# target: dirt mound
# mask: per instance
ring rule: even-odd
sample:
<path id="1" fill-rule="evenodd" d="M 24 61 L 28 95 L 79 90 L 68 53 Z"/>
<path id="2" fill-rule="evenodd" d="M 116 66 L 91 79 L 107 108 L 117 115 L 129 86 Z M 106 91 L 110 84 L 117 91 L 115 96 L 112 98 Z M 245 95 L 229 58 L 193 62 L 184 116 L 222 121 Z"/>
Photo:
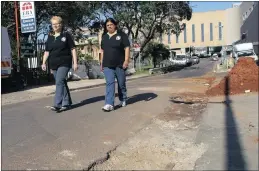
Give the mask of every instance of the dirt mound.
<path id="1" fill-rule="evenodd" d="M 247 90 L 250 90 L 250 92 L 258 92 L 258 86 L 259 68 L 256 64 L 253 58 L 245 57 L 247 58 L 240 58 L 237 63 L 228 74 L 228 75 L 221 80 L 219 84 L 209 89 L 206 93 L 207 95 L 211 96 L 224 95 L 227 93 L 230 95 L 243 93 Z"/>

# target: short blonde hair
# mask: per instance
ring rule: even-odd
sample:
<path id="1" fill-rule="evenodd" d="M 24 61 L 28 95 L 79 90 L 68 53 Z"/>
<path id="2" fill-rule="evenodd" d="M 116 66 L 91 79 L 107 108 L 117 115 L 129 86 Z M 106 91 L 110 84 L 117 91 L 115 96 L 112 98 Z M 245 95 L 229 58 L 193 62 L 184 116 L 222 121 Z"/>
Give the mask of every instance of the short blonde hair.
<path id="1" fill-rule="evenodd" d="M 53 16 L 52 18 L 51 16 L 50 22 L 52 23 L 53 20 L 58 21 L 62 26 L 62 18 L 59 16 Z M 50 30 L 49 35 L 53 35 L 52 36 L 55 34 L 52 30 L 51 32 Z"/>
<path id="2" fill-rule="evenodd" d="M 58 16 L 54 16 L 49 20 L 52 22 L 54 20 L 58 21 L 61 25 L 62 23 L 62 18 Z"/>

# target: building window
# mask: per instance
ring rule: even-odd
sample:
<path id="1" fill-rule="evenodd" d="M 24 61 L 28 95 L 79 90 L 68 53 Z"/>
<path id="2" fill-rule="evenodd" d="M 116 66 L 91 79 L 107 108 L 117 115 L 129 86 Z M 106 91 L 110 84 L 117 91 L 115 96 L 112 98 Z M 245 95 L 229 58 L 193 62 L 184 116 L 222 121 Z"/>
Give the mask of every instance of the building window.
<path id="1" fill-rule="evenodd" d="M 187 32 L 186 34 L 187 31 L 185 26 L 184 31 L 184 43 L 187 43 Z"/>
<path id="2" fill-rule="evenodd" d="M 171 44 L 171 32 L 169 30 L 168 35 L 168 44 Z"/>
<path id="3" fill-rule="evenodd" d="M 179 43 L 179 35 L 177 36 L 176 34 L 176 43 Z"/>
<path id="4" fill-rule="evenodd" d="M 201 24 L 201 41 L 204 42 L 204 24 Z"/>
<path id="5" fill-rule="evenodd" d="M 222 24 L 223 23 L 219 22 L 219 40 L 222 40 Z"/>
<path id="6" fill-rule="evenodd" d="M 210 41 L 213 41 L 213 25 L 214 24 L 210 23 Z"/>
<path id="7" fill-rule="evenodd" d="M 245 15 L 244 13 L 242 19 L 243 17 L 243 22 L 245 19 Z"/>
<path id="8" fill-rule="evenodd" d="M 192 42 L 195 42 L 195 26 L 196 25 L 192 24 Z"/>

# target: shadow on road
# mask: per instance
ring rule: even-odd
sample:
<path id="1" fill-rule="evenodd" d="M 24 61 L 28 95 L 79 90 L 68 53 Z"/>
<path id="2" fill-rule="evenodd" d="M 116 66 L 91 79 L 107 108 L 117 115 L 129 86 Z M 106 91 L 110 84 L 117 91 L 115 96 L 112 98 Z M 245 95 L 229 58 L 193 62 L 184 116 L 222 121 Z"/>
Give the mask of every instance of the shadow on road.
<path id="1" fill-rule="evenodd" d="M 129 105 L 142 101 L 149 101 L 157 97 L 157 94 L 151 93 L 141 93 L 143 94 L 139 94 L 129 97 L 127 101 L 127 105 Z M 96 97 L 90 98 L 82 101 L 79 103 L 72 105 L 72 108 L 70 109 L 73 109 L 84 106 L 85 105 L 86 105 L 100 101 L 104 101 L 105 100 L 105 96 L 98 96 Z M 115 106 L 115 109 L 118 109 L 119 107 L 120 106 Z M 118 96 L 117 92 L 115 96 L 118 97 Z"/>
<path id="2" fill-rule="evenodd" d="M 82 101 L 76 104 L 73 104 L 71 109 L 72 109 L 84 106 L 85 105 L 86 105 L 100 101 L 104 101 L 105 100 L 105 96 L 95 96 L 97 97 L 93 97 Z"/>
<path id="3" fill-rule="evenodd" d="M 230 78 L 226 77 L 225 86 L 225 101 L 221 102 L 209 102 L 212 103 L 224 103 L 225 107 L 225 129 L 226 146 L 225 144 L 226 150 L 226 154 L 225 169 L 228 170 L 240 170 L 244 171 L 248 169 L 247 168 L 246 162 L 244 158 L 242 146 L 239 136 L 238 130 L 237 129 L 238 127 L 236 122 L 231 104 L 232 102 L 229 96 L 229 79 Z"/>
<path id="4" fill-rule="evenodd" d="M 142 93 L 140 94 L 139 94 L 129 97 L 127 101 L 127 105 L 129 105 L 142 101 L 149 101 L 157 97 L 157 94 L 151 93 Z M 119 104 L 118 106 L 117 104 L 114 108 L 115 110 L 120 108 Z"/>
<path id="5" fill-rule="evenodd" d="M 130 97 L 127 102 L 128 105 L 136 103 L 142 101 L 149 101 L 157 97 L 157 94 L 151 93 L 141 93 L 143 94 L 138 94 Z"/>

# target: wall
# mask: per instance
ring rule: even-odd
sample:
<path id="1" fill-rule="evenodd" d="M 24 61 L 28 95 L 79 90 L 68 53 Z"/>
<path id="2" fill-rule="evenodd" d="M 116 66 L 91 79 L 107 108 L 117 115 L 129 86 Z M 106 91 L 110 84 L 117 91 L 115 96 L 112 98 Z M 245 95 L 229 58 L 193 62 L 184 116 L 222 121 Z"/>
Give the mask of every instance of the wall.
<path id="1" fill-rule="evenodd" d="M 225 41 L 226 45 L 230 45 L 234 42 L 238 41 L 240 38 L 241 37 L 240 33 L 241 21 L 242 23 L 240 16 L 239 18 L 240 12 L 240 8 L 238 7 L 234 7 L 236 8 L 230 8 L 225 10 L 225 24 L 224 31 L 226 32 L 225 37 L 226 40 Z"/>
<path id="2" fill-rule="evenodd" d="M 250 15 L 251 11 L 250 7 L 251 8 L 252 8 L 254 3 L 256 4 L 256 2 L 248 1 L 244 2 L 242 2 L 240 6 L 239 5 L 240 11 L 240 17 L 242 20 L 242 24 L 243 24 L 246 18 Z"/>
<path id="3" fill-rule="evenodd" d="M 176 43 L 176 36 L 171 34 L 171 44 L 168 44 L 168 35 L 163 35 L 163 43 L 172 47 L 170 48 L 185 48 L 191 46 L 199 47 L 212 46 L 219 46 L 230 45 L 234 42 L 239 40 L 241 36 L 240 33 L 240 29 L 242 22 L 242 17 L 240 17 L 240 7 L 237 5 L 225 10 L 208 11 L 208 12 L 193 13 L 192 19 L 189 21 L 185 21 L 187 25 L 187 43 L 184 43 L 184 31 L 182 31 L 179 37 L 179 43 Z M 195 42 L 192 42 L 192 24 L 196 25 L 195 26 Z M 210 23 L 213 23 L 213 41 L 210 40 Z M 201 36 L 201 26 L 202 22 L 204 25 L 204 42 L 202 41 Z M 219 39 L 219 22 L 221 22 L 222 27 L 222 40 Z"/>
<path id="4" fill-rule="evenodd" d="M 242 15 L 246 13 L 246 11 L 248 15 L 246 19 L 244 19 L 243 23 L 240 30 L 240 34 L 244 33 L 248 33 L 245 35 L 247 35 L 246 39 L 240 41 L 243 42 L 253 42 L 255 51 L 258 55 L 259 51 L 258 45 L 259 39 L 258 41 L 259 37 L 258 31 L 259 33 L 259 26 L 258 28 L 259 22 L 259 13 L 258 9 L 259 3 L 257 2 L 255 2 L 254 8 L 253 5 L 254 2 L 243 2 L 240 7 L 240 11 L 241 11 L 240 15 Z M 249 8 L 250 8 L 253 7 L 253 9 L 249 14 Z"/>
<path id="5" fill-rule="evenodd" d="M 171 48 L 183 48 L 191 46 L 199 47 L 206 46 L 218 46 L 224 44 L 225 44 L 225 33 L 224 28 L 223 26 L 222 31 L 222 40 L 219 40 L 219 21 L 224 26 L 225 26 L 225 12 L 226 11 L 223 10 L 219 11 L 213 11 L 197 13 L 193 13 L 192 19 L 189 21 L 183 21 L 186 22 L 186 27 L 187 41 L 188 42 L 184 43 L 184 31 L 182 31 L 179 37 L 179 43 L 176 43 L 176 37 L 175 35 L 171 35 Z M 213 23 L 213 41 L 210 40 L 210 23 Z M 192 24 L 196 25 L 195 26 L 195 42 L 192 41 Z M 202 42 L 201 33 L 201 24 L 204 24 L 204 42 Z M 163 35 L 163 43 L 167 45 L 168 45 L 168 37 L 167 35 Z"/>

